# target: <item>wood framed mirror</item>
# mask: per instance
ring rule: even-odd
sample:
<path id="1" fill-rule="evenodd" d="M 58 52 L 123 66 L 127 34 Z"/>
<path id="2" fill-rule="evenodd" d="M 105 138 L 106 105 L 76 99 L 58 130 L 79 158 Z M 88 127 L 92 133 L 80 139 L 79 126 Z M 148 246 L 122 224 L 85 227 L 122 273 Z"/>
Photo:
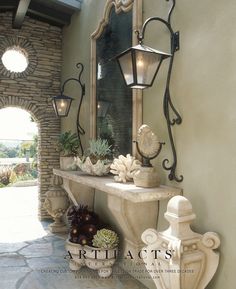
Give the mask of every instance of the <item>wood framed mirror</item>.
<path id="1" fill-rule="evenodd" d="M 113 145 L 116 155 L 122 154 L 125 155 L 128 153 L 136 155 L 136 148 L 133 142 L 136 138 L 137 132 L 142 123 L 142 90 L 132 90 L 126 86 L 116 61 L 114 57 L 124 50 L 137 43 L 137 38 L 134 30 L 139 30 L 142 25 L 142 0 L 107 0 L 105 5 L 103 17 L 94 33 L 91 36 L 91 114 L 92 118 L 91 122 L 90 133 L 90 138 L 96 138 L 100 137 L 108 140 L 109 144 Z"/>

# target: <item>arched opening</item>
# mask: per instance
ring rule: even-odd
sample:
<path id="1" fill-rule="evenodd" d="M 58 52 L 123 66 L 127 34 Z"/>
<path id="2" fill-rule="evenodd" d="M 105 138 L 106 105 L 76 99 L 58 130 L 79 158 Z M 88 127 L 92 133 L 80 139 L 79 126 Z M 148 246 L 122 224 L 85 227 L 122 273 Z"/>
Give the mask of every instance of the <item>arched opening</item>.
<path id="1" fill-rule="evenodd" d="M 39 197 L 39 216 L 41 220 L 51 218 L 46 210 L 43 205 L 45 200 L 46 194 L 51 184 L 51 180 L 53 172 L 52 171 L 53 168 L 59 168 L 59 151 L 57 151 L 57 143 L 60 132 L 60 120 L 56 118 L 52 106 L 46 105 L 42 103 L 38 103 L 31 100 L 31 98 L 22 96 L 0 96 L 0 110 L 4 108 L 11 107 L 20 108 L 31 114 L 32 117 L 34 118 L 38 125 L 38 175 Z M 7 126 L 7 125 L 4 121 L 4 125 Z"/>
<path id="2" fill-rule="evenodd" d="M 42 226 L 38 220 L 39 200 L 38 173 L 38 140 L 39 126 L 37 121 L 32 114 L 23 109 L 14 107 L 7 107 L 0 110 L 0 215 L 1 219 L 0 226 L 1 231 L 0 242 L 4 242 L 15 243 L 38 238 L 45 234 Z"/>

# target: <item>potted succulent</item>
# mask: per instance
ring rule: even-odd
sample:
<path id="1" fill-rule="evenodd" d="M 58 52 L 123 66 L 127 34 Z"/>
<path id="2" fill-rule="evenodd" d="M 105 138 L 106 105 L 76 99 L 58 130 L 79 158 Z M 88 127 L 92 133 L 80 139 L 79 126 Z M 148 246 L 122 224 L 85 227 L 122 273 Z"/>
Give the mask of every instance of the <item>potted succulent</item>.
<path id="1" fill-rule="evenodd" d="M 89 141 L 89 147 L 87 150 L 87 154 L 82 159 L 78 157 L 76 162 L 79 168 L 83 171 L 91 175 L 95 175 L 100 176 L 108 174 L 110 169 L 111 161 L 112 150 L 111 149 L 111 145 L 109 145 L 107 140 L 105 139 L 98 138 L 98 139 Z"/>
<path id="2" fill-rule="evenodd" d="M 58 143 L 58 147 L 60 154 L 60 168 L 63 170 L 71 170 L 76 169 L 75 160 L 75 156 L 77 156 L 79 152 L 80 144 L 79 138 L 78 137 L 76 133 L 72 133 L 71 131 L 67 131 L 62 133 L 59 135 Z"/>
<path id="3" fill-rule="evenodd" d="M 98 270 L 98 275 L 101 277 L 109 277 L 112 273 L 112 267 L 116 260 L 118 253 L 118 245 L 119 241 L 118 236 L 115 231 L 108 229 L 104 228 L 97 231 L 93 238 L 92 243 L 93 246 L 84 245 L 84 249 L 86 252 L 85 265 L 91 269 Z"/>
<path id="4" fill-rule="evenodd" d="M 118 252 L 118 244 L 119 240 L 117 234 L 113 231 L 105 227 L 105 225 L 101 223 L 98 215 L 92 211 L 88 210 L 87 206 L 72 206 L 68 211 L 67 215 L 70 226 L 69 238 L 66 242 L 66 249 L 70 254 L 71 257 L 69 265 L 71 270 L 79 270 L 82 266 L 86 266 L 92 269 L 97 270 L 100 277 L 107 277 L 111 275 L 112 271 L 112 266 L 116 260 Z"/>

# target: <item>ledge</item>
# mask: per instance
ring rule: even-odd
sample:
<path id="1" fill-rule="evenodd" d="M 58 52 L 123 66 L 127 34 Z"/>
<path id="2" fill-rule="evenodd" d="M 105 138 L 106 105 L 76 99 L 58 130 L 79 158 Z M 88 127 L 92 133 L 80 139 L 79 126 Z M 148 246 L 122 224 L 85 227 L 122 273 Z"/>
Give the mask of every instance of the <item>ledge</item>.
<path id="1" fill-rule="evenodd" d="M 153 188 L 147 188 L 137 187 L 132 183 L 118 183 L 114 181 L 112 176 L 97 177 L 88 175 L 80 171 L 65 171 L 57 169 L 53 169 L 53 174 L 60 176 L 65 179 L 73 181 L 93 188 L 107 193 L 108 194 L 116 196 L 130 201 L 136 203 L 149 202 L 161 200 L 168 199 L 176 195 L 182 194 L 182 190 L 179 188 L 166 186 L 162 186 Z"/>

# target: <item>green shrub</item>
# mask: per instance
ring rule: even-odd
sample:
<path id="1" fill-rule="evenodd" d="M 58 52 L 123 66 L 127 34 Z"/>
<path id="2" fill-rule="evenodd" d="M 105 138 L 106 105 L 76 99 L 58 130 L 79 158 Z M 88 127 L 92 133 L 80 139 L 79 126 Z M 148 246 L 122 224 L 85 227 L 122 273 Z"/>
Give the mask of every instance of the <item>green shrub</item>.
<path id="1" fill-rule="evenodd" d="M 1 183 L 5 186 L 6 186 L 10 183 L 10 179 L 12 171 L 12 168 L 8 167 L 4 167 L 0 169 L 0 183 Z"/>
<path id="2" fill-rule="evenodd" d="M 5 185 L 0 182 L 0 188 L 6 187 L 5 186 Z"/>
<path id="3" fill-rule="evenodd" d="M 74 156 L 78 155 L 80 147 L 80 142 L 78 137 L 76 133 L 73 133 L 70 131 L 62 133 L 61 133 L 58 140 L 58 148 L 62 156 Z"/>
<path id="4" fill-rule="evenodd" d="M 16 182 L 21 181 L 34 180 L 35 179 L 31 174 L 27 173 L 27 174 L 17 176 L 15 180 L 13 181 Z"/>

